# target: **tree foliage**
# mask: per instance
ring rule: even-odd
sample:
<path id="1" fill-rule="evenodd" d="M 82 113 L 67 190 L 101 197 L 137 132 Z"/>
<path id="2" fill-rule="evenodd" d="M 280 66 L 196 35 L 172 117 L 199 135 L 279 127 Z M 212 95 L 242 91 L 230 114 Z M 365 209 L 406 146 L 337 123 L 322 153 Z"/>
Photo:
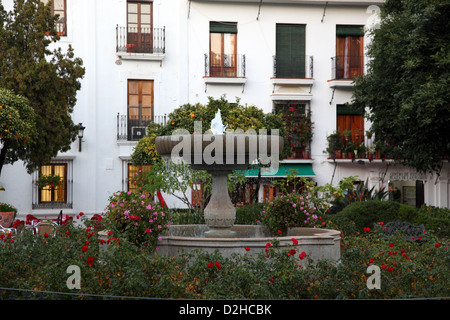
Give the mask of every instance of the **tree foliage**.
<path id="1" fill-rule="evenodd" d="M 35 119 L 35 114 L 33 109 L 29 104 L 27 99 L 21 96 L 15 95 L 12 91 L 0 88 L 0 142 L 8 145 L 16 150 L 25 149 L 29 146 L 30 142 L 36 136 Z"/>
<path id="2" fill-rule="evenodd" d="M 169 114 L 167 123 L 163 125 L 153 123 L 149 124 L 147 136 L 139 141 L 132 155 L 133 164 L 137 165 L 149 163 L 159 162 L 160 158 L 156 156 L 156 150 L 154 146 L 154 138 L 158 136 L 171 135 L 175 130 L 180 129 L 186 130 L 190 133 L 196 133 L 195 121 L 201 122 L 202 126 L 202 134 L 210 129 L 211 121 L 220 108 L 223 123 L 227 126 L 227 130 L 241 130 L 244 132 L 250 129 L 255 130 L 258 134 L 260 129 L 267 130 L 267 134 L 271 134 L 271 129 L 279 129 L 279 136 L 286 137 L 286 126 L 280 114 L 272 113 L 265 113 L 260 109 L 253 105 L 241 105 L 239 102 L 235 103 L 231 103 L 223 96 L 219 99 L 209 98 L 208 104 L 204 105 L 199 103 L 195 104 L 186 104 L 179 107 Z M 284 149 L 280 157 L 284 158 L 292 152 L 285 137 Z"/>
<path id="3" fill-rule="evenodd" d="M 379 27 L 372 31 L 373 38 L 367 52 L 370 58 L 368 74 L 356 79 L 353 105 L 361 109 L 368 108 L 368 117 L 372 122 L 372 127 L 379 147 L 383 147 L 395 159 L 422 172 L 431 171 L 439 172 L 443 158 L 450 156 L 450 132 L 448 124 L 450 117 L 450 92 L 449 88 L 450 65 L 450 2 L 446 0 L 387 0 L 381 10 L 381 22 Z"/>
<path id="4" fill-rule="evenodd" d="M 73 111 L 76 101 L 76 93 L 81 87 L 80 79 L 84 76 L 84 69 L 80 58 L 75 57 L 73 48 L 69 45 L 66 53 L 60 48 L 50 50 L 50 46 L 59 39 L 55 25 L 58 17 L 52 15 L 50 2 L 46 6 L 38 0 L 15 0 L 13 10 L 7 12 L 0 3 L 0 42 L 2 49 L 0 53 L 0 87 L 12 90 L 16 93 L 27 98 L 35 113 L 37 134 L 30 142 L 30 147 L 26 149 L 18 149 L 13 145 L 5 144 L 0 161 L 0 168 L 7 163 L 12 163 L 19 159 L 24 161 L 29 172 L 48 162 L 60 151 L 67 151 L 76 137 L 78 126 L 73 123 L 70 115 Z"/>

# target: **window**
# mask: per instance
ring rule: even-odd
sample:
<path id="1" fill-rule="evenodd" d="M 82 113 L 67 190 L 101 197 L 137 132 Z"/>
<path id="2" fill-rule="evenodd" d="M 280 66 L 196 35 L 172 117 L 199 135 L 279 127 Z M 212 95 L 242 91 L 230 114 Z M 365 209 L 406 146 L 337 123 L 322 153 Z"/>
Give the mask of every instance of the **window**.
<path id="1" fill-rule="evenodd" d="M 278 78 L 305 78 L 305 32 L 306 26 L 304 25 L 290 24 L 276 24 L 276 52 L 275 75 Z"/>
<path id="2" fill-rule="evenodd" d="M 56 160 L 51 163 L 40 167 L 33 175 L 33 191 L 32 198 L 33 196 L 32 205 L 33 209 L 46 208 L 72 208 L 72 186 L 73 184 L 72 161 L 60 160 Z M 41 175 L 56 175 L 60 177 L 61 183 L 55 187 L 45 187 L 41 189 L 37 188 L 36 182 Z"/>
<path id="3" fill-rule="evenodd" d="M 146 53 L 152 53 L 153 47 L 153 33 L 152 35 L 153 13 L 152 2 L 140 0 L 142 1 L 127 1 L 127 49 L 129 52 Z"/>
<path id="4" fill-rule="evenodd" d="M 128 80 L 128 97 L 127 101 L 128 109 L 128 140 L 138 140 L 144 136 L 148 125 L 153 119 L 153 88 L 154 83 L 153 80 Z"/>
<path id="5" fill-rule="evenodd" d="M 58 15 L 59 19 L 56 23 L 56 27 L 57 31 L 60 36 L 67 36 L 67 28 L 66 11 L 67 13 L 66 6 L 66 0 L 51 0 L 52 9 L 52 14 L 54 15 Z M 50 0 L 40 0 L 45 4 L 47 4 Z"/>
<path id="6" fill-rule="evenodd" d="M 364 142 L 364 115 L 361 113 L 355 110 L 349 105 L 337 105 L 337 129 L 342 135 L 346 131 L 351 130 L 351 134 L 347 140 L 359 145 Z"/>
<path id="7" fill-rule="evenodd" d="M 363 74 L 363 66 L 364 62 L 363 55 L 363 38 L 364 34 L 363 27 L 361 26 L 338 25 L 336 28 L 336 58 L 335 62 L 336 74 L 336 79 L 352 79 Z"/>
<path id="8" fill-rule="evenodd" d="M 151 170 L 151 165 L 143 165 L 135 166 L 129 163 L 128 162 L 127 171 L 127 191 L 138 191 L 138 185 L 142 182 L 140 179 L 140 174 L 144 172 L 147 172 Z"/>
<path id="9" fill-rule="evenodd" d="M 237 77 L 237 23 L 227 22 L 210 22 L 210 77 Z"/>

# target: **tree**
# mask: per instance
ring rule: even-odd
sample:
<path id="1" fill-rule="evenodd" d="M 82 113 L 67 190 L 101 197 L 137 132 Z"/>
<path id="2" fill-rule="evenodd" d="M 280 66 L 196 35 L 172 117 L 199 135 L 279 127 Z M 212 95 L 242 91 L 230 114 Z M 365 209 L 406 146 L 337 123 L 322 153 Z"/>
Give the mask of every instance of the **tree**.
<path id="1" fill-rule="evenodd" d="M 13 11 L 7 12 L 0 3 L 0 75 L 0 86 L 27 98 L 35 113 L 36 134 L 29 142 L 29 148 L 18 148 L 15 144 L 5 141 L 0 159 L 0 173 L 4 164 L 13 163 L 19 159 L 25 162 L 27 170 L 31 172 L 43 164 L 47 163 L 60 151 L 64 152 L 70 149 L 70 145 L 76 138 L 79 126 L 74 124 L 70 116 L 76 103 L 76 93 L 82 87 L 79 81 L 84 75 L 84 70 L 81 59 L 75 57 L 73 49 L 70 45 L 65 53 L 59 48 L 50 51 L 49 46 L 59 39 L 55 26 L 58 17 L 51 14 L 51 4 L 44 5 L 40 0 L 15 0 Z"/>
<path id="2" fill-rule="evenodd" d="M 381 10 L 381 24 L 370 33 L 373 38 L 368 50 L 370 60 L 367 74 L 356 79 L 353 101 L 353 105 L 361 110 L 368 109 L 368 117 L 372 122 L 372 126 L 378 146 L 384 146 L 392 157 L 405 165 L 412 167 L 421 172 L 439 172 L 442 166 L 442 159 L 450 155 L 450 132 L 448 122 L 450 118 L 450 92 L 449 88 L 450 62 L 450 2 L 446 0 L 387 0 Z"/>

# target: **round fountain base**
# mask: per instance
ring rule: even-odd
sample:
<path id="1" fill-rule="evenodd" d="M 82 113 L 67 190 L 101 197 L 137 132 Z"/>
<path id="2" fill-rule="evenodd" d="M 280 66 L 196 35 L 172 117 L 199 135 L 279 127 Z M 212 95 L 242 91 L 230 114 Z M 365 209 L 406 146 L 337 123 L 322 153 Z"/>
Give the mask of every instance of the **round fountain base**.
<path id="1" fill-rule="evenodd" d="M 273 236 L 267 227 L 262 225 L 235 225 L 231 228 L 232 236 L 228 233 L 222 237 L 212 237 L 215 231 L 222 232 L 227 230 L 212 230 L 206 225 L 172 225 L 158 243 L 159 254 L 171 257 L 176 256 L 183 252 L 189 252 L 195 250 L 200 250 L 208 252 L 218 251 L 224 256 L 229 257 L 235 253 L 246 254 L 250 255 L 259 253 L 267 248 L 267 243 L 272 243 L 274 239 L 279 240 L 279 249 L 289 249 L 294 248 L 298 253 L 294 256 L 298 259 L 299 252 L 305 252 L 313 261 L 324 260 L 328 260 L 331 262 L 337 262 L 340 258 L 340 232 L 335 230 L 318 228 L 290 228 L 285 236 Z M 296 239 L 299 243 L 294 245 L 292 239 Z M 299 264 L 305 265 L 305 260 L 301 260 Z"/>

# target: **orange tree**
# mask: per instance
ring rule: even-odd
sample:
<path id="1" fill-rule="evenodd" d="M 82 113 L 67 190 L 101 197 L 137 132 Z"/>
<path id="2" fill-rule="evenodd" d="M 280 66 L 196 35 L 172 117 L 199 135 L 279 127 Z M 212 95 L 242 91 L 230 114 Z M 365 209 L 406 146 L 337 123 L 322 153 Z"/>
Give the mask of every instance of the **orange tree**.
<path id="1" fill-rule="evenodd" d="M 2 148 L 0 156 L 1 162 L 12 162 L 20 158 L 25 155 L 30 144 L 36 137 L 35 114 L 33 109 L 26 98 L 15 94 L 11 91 L 0 87 L 0 140 L 2 143 Z M 16 152 L 8 152 L 8 149 L 12 149 Z"/>

